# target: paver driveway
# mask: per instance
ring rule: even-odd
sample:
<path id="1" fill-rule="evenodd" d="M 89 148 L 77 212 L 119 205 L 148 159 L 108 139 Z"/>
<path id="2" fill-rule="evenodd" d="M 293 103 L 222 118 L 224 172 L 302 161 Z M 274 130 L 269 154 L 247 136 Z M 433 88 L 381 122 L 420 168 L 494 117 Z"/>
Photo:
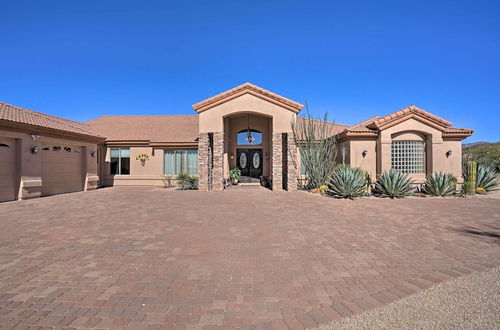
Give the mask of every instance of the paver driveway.
<path id="1" fill-rule="evenodd" d="M 171 327 L 180 328 L 209 328 L 242 326 L 283 329 L 312 326 L 381 305 L 449 278 L 500 264 L 500 202 L 490 199 L 419 199 L 397 200 L 367 199 L 353 201 L 337 200 L 300 193 L 275 193 L 265 190 L 231 190 L 223 192 L 170 192 L 148 188 L 110 188 L 97 191 L 56 196 L 34 200 L 0 204 L 0 323 L 4 328 L 30 326 L 121 328 Z"/>

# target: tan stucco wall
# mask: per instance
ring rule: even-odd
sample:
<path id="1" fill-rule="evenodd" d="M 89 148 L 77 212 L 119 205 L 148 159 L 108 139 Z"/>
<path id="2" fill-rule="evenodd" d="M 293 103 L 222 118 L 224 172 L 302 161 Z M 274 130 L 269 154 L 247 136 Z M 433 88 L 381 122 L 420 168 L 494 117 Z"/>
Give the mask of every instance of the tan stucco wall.
<path id="1" fill-rule="evenodd" d="M 373 179 L 378 174 L 391 169 L 391 145 L 392 141 L 403 140 L 409 140 L 424 141 L 426 145 L 425 153 L 426 159 L 425 173 L 411 175 L 412 179 L 418 184 L 424 182 L 427 175 L 437 172 L 451 173 L 461 182 L 461 169 L 462 147 L 461 141 L 451 141 L 443 140 L 442 131 L 435 128 L 415 119 L 411 118 L 381 131 L 377 140 L 373 140 L 357 138 L 358 139 L 351 138 L 350 143 L 350 165 L 369 171 Z M 363 159 L 362 154 L 363 150 L 367 150 L 367 154 Z M 448 150 L 453 151 L 449 157 L 446 154 Z"/>
<path id="2" fill-rule="evenodd" d="M 154 154 L 152 147 L 134 146 L 123 146 L 109 147 L 105 148 L 104 163 L 100 165 L 102 166 L 103 179 L 102 184 L 105 186 L 130 186 L 134 185 L 157 186 L 162 186 L 165 184 L 164 177 L 164 149 L 194 149 L 181 147 L 175 148 L 154 148 Z M 110 148 L 130 148 L 130 175 L 110 175 Z M 150 157 L 145 162 L 144 166 L 142 165 L 140 160 L 136 160 L 136 156 L 141 153 L 145 153 Z M 175 184 L 175 177 L 172 177 L 172 183 Z"/>
<path id="3" fill-rule="evenodd" d="M 291 132 L 291 120 L 296 117 L 296 114 L 287 109 L 250 94 L 245 94 L 202 112 L 199 115 L 199 133 L 218 132 L 223 132 L 224 128 L 223 118 L 230 115 L 247 112 L 251 113 L 260 114 L 265 116 L 272 117 L 272 127 L 274 132 Z"/>
<path id="4" fill-rule="evenodd" d="M 376 148 L 377 144 L 377 140 L 371 139 L 373 140 L 354 140 L 350 141 L 349 150 L 349 159 L 351 167 L 358 167 L 364 170 L 369 172 L 371 178 L 375 181 L 377 170 L 376 172 L 377 155 Z M 364 151 L 366 151 L 366 155 L 362 156 Z"/>
<path id="5" fill-rule="evenodd" d="M 40 135 L 38 139 L 34 142 L 30 133 L 19 132 L 14 130 L 0 129 L 0 137 L 15 139 L 17 156 L 16 163 L 16 168 L 18 184 L 18 198 L 21 199 L 40 197 L 41 193 L 42 181 L 41 177 L 42 173 L 42 160 L 41 151 L 43 143 L 58 145 L 81 147 L 86 152 L 82 160 L 87 163 L 82 165 L 82 169 L 86 172 L 84 190 L 91 190 L 96 188 L 98 183 L 97 168 L 97 158 L 91 158 L 90 153 L 97 150 L 97 144 L 67 139 L 59 138 L 54 136 Z M 38 154 L 32 154 L 31 150 L 34 146 L 38 147 Z"/>

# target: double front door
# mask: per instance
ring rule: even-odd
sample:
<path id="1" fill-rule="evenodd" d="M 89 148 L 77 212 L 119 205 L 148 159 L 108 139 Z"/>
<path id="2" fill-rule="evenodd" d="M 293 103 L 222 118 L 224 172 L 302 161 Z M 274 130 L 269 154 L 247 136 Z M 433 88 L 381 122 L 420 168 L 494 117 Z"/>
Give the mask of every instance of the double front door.
<path id="1" fill-rule="evenodd" d="M 255 178 L 259 178 L 263 174 L 262 153 L 262 149 L 237 149 L 237 166 L 240 170 L 242 176 L 246 176 Z"/>

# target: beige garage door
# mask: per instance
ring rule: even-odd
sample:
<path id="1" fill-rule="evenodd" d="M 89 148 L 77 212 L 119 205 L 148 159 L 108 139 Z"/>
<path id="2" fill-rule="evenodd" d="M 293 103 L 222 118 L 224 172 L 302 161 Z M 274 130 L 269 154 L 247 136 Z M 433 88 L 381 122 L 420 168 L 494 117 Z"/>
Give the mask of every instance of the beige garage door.
<path id="1" fill-rule="evenodd" d="M 15 154 L 16 156 L 15 147 L 15 140 L 11 139 L 6 139 L 0 138 L 0 202 L 15 200 L 16 199 L 15 188 Z"/>
<path id="2" fill-rule="evenodd" d="M 45 196 L 64 193 L 79 191 L 83 190 L 82 155 L 80 147 L 60 145 L 44 145 L 41 151 L 42 157 L 42 196 Z"/>

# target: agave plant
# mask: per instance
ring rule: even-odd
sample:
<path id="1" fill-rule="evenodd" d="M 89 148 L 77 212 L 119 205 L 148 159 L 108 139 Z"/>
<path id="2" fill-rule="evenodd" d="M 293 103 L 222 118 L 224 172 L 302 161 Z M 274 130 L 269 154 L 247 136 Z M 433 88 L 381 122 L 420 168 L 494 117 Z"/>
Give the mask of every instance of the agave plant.
<path id="1" fill-rule="evenodd" d="M 329 186 L 328 192 L 332 195 L 343 198 L 352 198 L 361 196 L 365 194 L 366 186 L 366 180 L 365 175 L 363 171 L 357 168 L 352 168 L 346 165 L 342 165 L 337 167 L 330 178 L 328 186 Z"/>
<path id="2" fill-rule="evenodd" d="M 477 166 L 477 173 L 476 188 L 483 188 L 486 192 L 490 191 L 495 190 L 499 183 L 497 179 L 497 174 L 495 168 L 491 166 L 481 164 Z"/>
<path id="3" fill-rule="evenodd" d="M 435 196 L 448 196 L 453 195 L 456 191 L 456 186 L 457 180 L 452 174 L 439 172 L 440 173 L 435 173 L 427 177 L 422 189 L 426 193 Z"/>
<path id="4" fill-rule="evenodd" d="M 397 198 L 401 198 L 410 195 L 414 189 L 412 185 L 413 183 L 410 177 L 406 174 L 400 172 L 396 170 L 391 169 L 390 171 L 387 171 L 379 175 L 378 179 L 375 183 L 374 191 L 377 194 L 384 197 Z"/>

